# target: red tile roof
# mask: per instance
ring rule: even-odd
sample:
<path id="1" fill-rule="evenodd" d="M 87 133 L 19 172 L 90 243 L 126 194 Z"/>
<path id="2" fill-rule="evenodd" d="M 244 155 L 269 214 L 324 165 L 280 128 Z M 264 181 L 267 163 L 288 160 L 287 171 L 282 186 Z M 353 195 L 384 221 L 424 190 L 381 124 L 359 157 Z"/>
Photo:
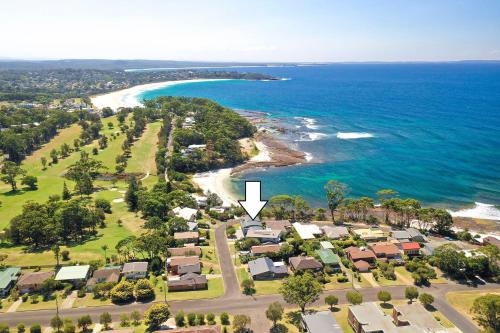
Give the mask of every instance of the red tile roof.
<path id="1" fill-rule="evenodd" d="M 402 243 L 401 245 L 403 250 L 419 250 L 420 248 L 420 244 L 415 242 L 410 242 L 406 243 Z"/>

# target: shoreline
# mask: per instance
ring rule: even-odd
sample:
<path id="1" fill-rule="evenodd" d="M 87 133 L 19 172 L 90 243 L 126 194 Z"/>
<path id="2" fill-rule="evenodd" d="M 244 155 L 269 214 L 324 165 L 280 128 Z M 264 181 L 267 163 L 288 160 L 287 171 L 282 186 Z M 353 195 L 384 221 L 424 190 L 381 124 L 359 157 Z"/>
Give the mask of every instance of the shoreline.
<path id="1" fill-rule="evenodd" d="M 163 88 L 180 84 L 191 83 L 196 83 L 218 81 L 228 81 L 234 79 L 195 79 L 191 80 L 165 81 L 160 82 L 143 84 L 120 90 L 90 97 L 92 103 L 97 109 L 101 109 L 105 107 L 109 107 L 116 112 L 121 107 L 130 107 L 143 106 L 142 102 L 137 97 L 144 92 Z"/>

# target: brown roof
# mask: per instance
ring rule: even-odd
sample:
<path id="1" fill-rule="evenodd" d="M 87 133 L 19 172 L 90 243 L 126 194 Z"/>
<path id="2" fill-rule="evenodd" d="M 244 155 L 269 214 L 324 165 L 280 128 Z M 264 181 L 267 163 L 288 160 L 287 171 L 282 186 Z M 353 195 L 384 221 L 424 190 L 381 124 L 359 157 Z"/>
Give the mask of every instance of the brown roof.
<path id="1" fill-rule="evenodd" d="M 197 327 L 183 328 L 171 330 L 166 331 L 170 333 L 221 333 L 221 327 L 219 326 L 205 326 L 201 327 Z M 153 333 L 164 333 L 165 331 L 157 331 Z"/>
<path id="2" fill-rule="evenodd" d="M 194 273 L 188 273 L 178 278 L 180 279 L 172 280 L 168 280 L 168 286 L 176 286 L 180 285 L 185 286 L 189 286 L 196 285 L 205 284 L 209 283 L 205 275 L 202 275 Z"/>
<path id="3" fill-rule="evenodd" d="M 290 224 L 289 220 L 268 220 L 270 221 L 265 221 L 266 227 L 272 230 L 280 230 L 280 231 L 291 227 L 291 222 Z"/>
<path id="4" fill-rule="evenodd" d="M 198 256 L 177 256 L 179 257 L 174 257 L 170 258 L 170 266 L 189 265 L 193 265 L 199 263 L 200 261 Z"/>
<path id="5" fill-rule="evenodd" d="M 191 247 L 173 248 L 168 248 L 168 251 L 172 257 L 179 256 L 192 256 L 197 255 L 195 256 L 200 256 L 202 252 L 201 248 L 197 246 L 196 246 Z"/>
<path id="6" fill-rule="evenodd" d="M 281 245 L 277 244 L 269 244 L 271 245 L 252 246 L 251 251 L 254 255 L 255 254 L 276 253 L 280 251 L 281 247 Z"/>
<path id="7" fill-rule="evenodd" d="M 50 272 L 27 272 L 22 275 L 19 279 L 17 283 L 17 284 L 20 289 L 24 286 L 28 286 L 41 284 L 42 283 L 46 280 L 54 276 L 54 272 L 52 271 L 48 271 Z"/>
<path id="8" fill-rule="evenodd" d="M 487 244 L 496 245 L 498 247 L 500 247 L 500 240 L 495 237 L 491 236 L 490 236 L 483 238 L 483 243 Z"/>
<path id="9" fill-rule="evenodd" d="M 379 243 L 371 244 L 370 248 L 377 256 L 384 255 L 397 255 L 401 252 L 399 252 L 399 248 L 395 245 L 391 243 L 383 242 Z"/>
<path id="10" fill-rule="evenodd" d="M 352 259 L 352 260 L 369 259 L 376 259 L 376 257 L 374 253 L 370 250 L 369 249 L 365 249 L 361 250 L 360 248 L 354 247 L 349 247 L 344 251 L 349 254 Z"/>
<path id="11" fill-rule="evenodd" d="M 119 281 L 120 273 L 120 269 L 100 269 L 93 272 L 92 278 L 90 278 L 86 284 L 90 286 L 96 284 L 98 280 L 104 280 L 104 282 L 117 282 Z"/>
<path id="12" fill-rule="evenodd" d="M 296 256 L 298 257 L 291 257 L 289 260 L 290 263 L 295 270 L 312 269 L 319 269 L 323 267 L 323 266 L 319 261 L 312 257 Z"/>
<path id="13" fill-rule="evenodd" d="M 359 260 L 355 262 L 354 261 L 353 265 L 357 270 L 361 271 L 365 271 L 369 269 L 370 267 L 369 263 L 363 260 Z"/>
<path id="14" fill-rule="evenodd" d="M 200 233 L 192 231 L 194 232 L 175 232 L 174 234 L 174 238 L 182 240 L 183 239 L 192 239 L 199 238 L 199 234 Z"/>

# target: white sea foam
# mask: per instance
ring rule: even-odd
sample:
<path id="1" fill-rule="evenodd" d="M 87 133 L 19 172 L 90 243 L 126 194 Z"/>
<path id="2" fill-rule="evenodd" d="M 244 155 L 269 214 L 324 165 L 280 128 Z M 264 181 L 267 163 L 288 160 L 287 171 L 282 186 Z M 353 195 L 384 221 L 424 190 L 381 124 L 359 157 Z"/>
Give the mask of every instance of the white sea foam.
<path id="1" fill-rule="evenodd" d="M 500 220 L 500 210 L 496 207 L 494 205 L 477 202 L 475 202 L 475 207 L 471 208 L 462 209 L 457 211 L 448 211 L 454 217 L 459 217 L 474 218 L 492 220 Z"/>
<path id="2" fill-rule="evenodd" d="M 302 124 L 304 126 L 310 129 L 318 129 L 319 127 L 317 124 L 317 120 L 312 118 L 302 117 L 295 117 L 295 119 L 299 120 Z"/>
<path id="3" fill-rule="evenodd" d="M 313 159 L 313 155 L 312 154 L 308 152 L 304 152 L 305 156 L 305 160 L 308 162 L 312 160 Z"/>
<path id="4" fill-rule="evenodd" d="M 299 139 L 294 140 L 297 142 L 310 141 L 314 141 L 321 140 L 327 137 L 328 137 L 328 135 L 324 133 L 318 132 L 302 132 Z"/>
<path id="5" fill-rule="evenodd" d="M 366 138 L 370 138 L 374 137 L 374 135 L 370 133 L 362 132 L 338 132 L 336 135 L 337 138 L 346 140 L 359 139 Z"/>

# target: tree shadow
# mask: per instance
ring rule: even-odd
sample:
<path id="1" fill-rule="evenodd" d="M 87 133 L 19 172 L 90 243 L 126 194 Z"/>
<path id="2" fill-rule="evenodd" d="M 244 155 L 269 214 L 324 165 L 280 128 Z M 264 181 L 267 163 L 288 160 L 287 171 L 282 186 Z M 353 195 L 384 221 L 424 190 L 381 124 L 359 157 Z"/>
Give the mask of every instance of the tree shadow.
<path id="1" fill-rule="evenodd" d="M 286 316 L 287 321 L 298 328 L 300 328 L 302 318 L 301 316 L 301 312 L 299 311 L 294 311 L 287 313 Z"/>
<path id="2" fill-rule="evenodd" d="M 270 330 L 270 333 L 286 333 L 288 332 L 288 328 L 284 325 L 280 323 L 277 323 L 275 327 L 274 325 Z"/>
<path id="3" fill-rule="evenodd" d="M 380 306 L 381 307 L 385 309 L 392 309 L 394 306 L 392 304 L 388 303 L 381 303 Z"/>
<path id="4" fill-rule="evenodd" d="M 27 191 L 20 189 L 18 189 L 14 191 L 5 192 L 0 195 L 8 197 L 22 195 Z"/>

